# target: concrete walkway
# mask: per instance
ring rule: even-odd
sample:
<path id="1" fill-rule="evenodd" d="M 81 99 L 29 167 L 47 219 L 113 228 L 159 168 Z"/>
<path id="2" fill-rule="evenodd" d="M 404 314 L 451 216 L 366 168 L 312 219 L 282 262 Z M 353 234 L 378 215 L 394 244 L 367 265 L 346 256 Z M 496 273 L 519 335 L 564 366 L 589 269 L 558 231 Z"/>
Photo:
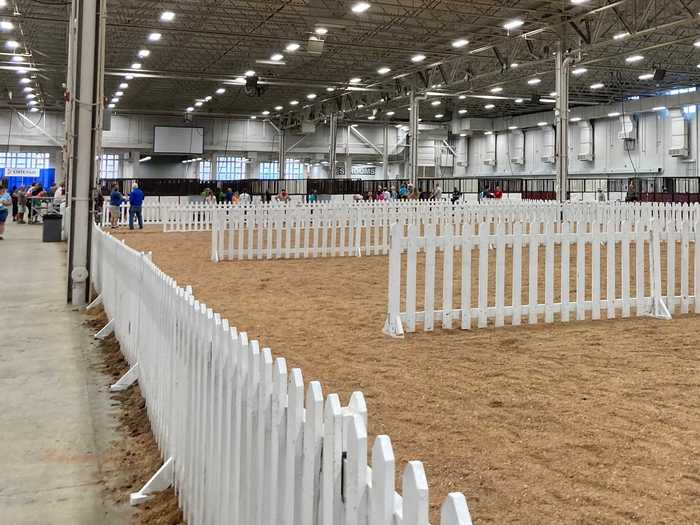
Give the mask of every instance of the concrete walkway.
<path id="1" fill-rule="evenodd" d="M 4 240 L 0 241 L 0 404 L 0 525 L 90 524 L 95 525 L 128 523 L 129 510 L 115 508 L 103 501 L 100 479 L 99 457 L 109 441 L 115 437 L 109 399 L 96 372 L 88 368 L 88 357 L 94 346 L 91 335 L 82 324 L 82 315 L 65 304 L 66 247 L 64 243 L 41 243 L 41 226 L 15 225 L 9 223 Z"/>

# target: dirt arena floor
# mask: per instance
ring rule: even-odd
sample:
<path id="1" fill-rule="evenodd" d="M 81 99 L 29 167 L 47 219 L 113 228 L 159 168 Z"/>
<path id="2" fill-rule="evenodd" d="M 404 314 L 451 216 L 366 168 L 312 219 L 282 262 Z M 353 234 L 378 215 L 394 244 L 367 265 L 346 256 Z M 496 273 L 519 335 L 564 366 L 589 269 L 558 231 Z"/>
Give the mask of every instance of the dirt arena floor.
<path id="1" fill-rule="evenodd" d="M 387 257 L 257 261 L 210 263 L 210 233 L 166 234 L 153 231 L 133 232 L 119 230 L 117 234 L 137 249 L 153 252 L 154 261 L 183 285 L 192 284 L 195 295 L 278 355 L 286 357 L 290 367 L 301 367 L 305 381 L 320 380 L 326 393 L 339 392 L 344 403 L 354 389 L 363 391 L 368 403 L 370 435 L 389 434 L 401 469 L 411 459 L 423 460 L 429 481 L 433 523 L 438 523 L 437 507 L 449 491 L 464 491 L 475 523 L 580 524 L 655 523 L 700 524 L 700 316 L 678 316 L 672 321 L 639 318 L 463 331 L 437 328 L 432 334 L 419 331 L 401 340 L 386 338 L 381 331 L 386 314 Z"/>

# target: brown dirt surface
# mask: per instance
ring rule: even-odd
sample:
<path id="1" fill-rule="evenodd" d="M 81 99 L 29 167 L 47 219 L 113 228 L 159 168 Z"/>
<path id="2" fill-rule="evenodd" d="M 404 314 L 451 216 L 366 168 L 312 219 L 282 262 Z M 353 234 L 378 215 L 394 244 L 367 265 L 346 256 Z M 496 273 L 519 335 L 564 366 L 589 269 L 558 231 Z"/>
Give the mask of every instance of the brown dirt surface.
<path id="1" fill-rule="evenodd" d="M 398 466 L 414 458 L 424 462 L 431 492 L 432 521 L 437 524 L 437 506 L 450 491 L 464 491 L 475 523 L 617 524 L 630 523 L 700 524 L 700 377 L 698 333 L 700 317 L 679 315 L 672 321 L 637 318 L 462 331 L 437 329 L 433 333 L 417 332 L 402 340 L 388 339 L 381 332 L 386 313 L 387 258 L 375 257 L 210 263 L 209 233 L 167 234 L 152 232 L 119 233 L 133 248 L 152 251 L 155 262 L 183 285 L 192 284 L 195 295 L 287 361 L 290 367 L 300 367 L 306 381 L 319 379 L 326 393 L 338 392 L 345 402 L 353 390 L 362 390 L 368 402 L 370 435 L 388 434 L 392 439 Z"/>
<path id="2" fill-rule="evenodd" d="M 101 464 L 105 493 L 110 500 L 116 503 L 123 503 L 127 501 L 130 493 L 138 491 L 148 479 L 162 464 L 161 456 L 151 431 L 144 400 L 141 395 L 139 387 L 136 385 L 127 391 L 113 394 L 112 398 L 119 405 L 118 422 L 118 432 L 122 435 L 122 439 L 114 441 L 102 458 Z M 170 489 L 156 495 L 145 504 L 139 507 L 134 517 L 135 523 L 139 525 L 179 525 L 184 523 L 174 490 Z M 120 350 L 118 340 L 112 335 L 100 343 L 99 348 L 103 353 L 98 370 L 115 381 L 125 373 L 129 367 Z M 85 324 L 96 332 L 107 323 L 102 307 L 86 314 Z"/>

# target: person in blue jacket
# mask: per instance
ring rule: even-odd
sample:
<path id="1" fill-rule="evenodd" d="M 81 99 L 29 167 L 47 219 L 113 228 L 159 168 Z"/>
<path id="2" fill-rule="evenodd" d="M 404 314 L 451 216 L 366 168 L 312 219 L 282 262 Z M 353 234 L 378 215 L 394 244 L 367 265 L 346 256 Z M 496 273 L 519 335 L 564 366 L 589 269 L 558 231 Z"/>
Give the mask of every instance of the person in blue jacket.
<path id="1" fill-rule="evenodd" d="M 132 231 L 134 228 L 134 218 L 138 219 L 139 229 L 143 229 L 142 206 L 144 199 L 144 192 L 139 188 L 137 183 L 133 183 L 131 191 L 128 196 L 130 205 L 129 212 L 129 227 Z"/>

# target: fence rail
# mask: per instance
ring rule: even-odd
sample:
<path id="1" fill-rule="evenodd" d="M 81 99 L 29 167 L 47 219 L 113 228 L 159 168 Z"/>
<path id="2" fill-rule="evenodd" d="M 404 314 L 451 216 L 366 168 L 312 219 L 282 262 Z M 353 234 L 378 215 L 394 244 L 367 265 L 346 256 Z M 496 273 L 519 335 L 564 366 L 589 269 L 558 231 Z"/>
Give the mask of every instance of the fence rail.
<path id="1" fill-rule="evenodd" d="M 460 328 L 485 327 L 491 322 L 497 327 L 504 326 L 508 317 L 512 325 L 521 325 L 524 316 L 529 324 L 554 322 L 556 316 L 560 321 L 592 319 L 600 319 L 604 311 L 608 318 L 648 315 L 667 317 L 677 311 L 688 313 L 692 306 L 700 314 L 700 302 L 696 299 L 700 286 L 700 223 L 653 222 L 592 222 L 535 223 L 491 224 L 486 222 L 462 224 L 461 234 L 455 234 L 450 224 L 439 237 L 431 224 L 421 237 L 416 226 L 409 226 L 406 235 L 401 225 L 392 226 L 388 284 L 388 312 L 384 332 L 393 336 L 415 331 L 417 323 L 430 332 L 438 320 L 444 329 L 451 329 L 456 322 Z M 419 276 L 423 279 L 422 311 L 418 304 Z M 440 293 L 443 307 L 436 306 L 436 297 Z M 442 250 L 441 266 L 437 259 Z M 419 252 L 423 269 L 419 268 Z"/>
<path id="2" fill-rule="evenodd" d="M 190 288 L 180 286 L 154 264 L 148 254 L 139 253 L 95 226 L 92 235 L 92 279 L 127 361 L 138 368 L 138 379 L 156 440 L 166 462 L 172 466 L 171 477 L 187 522 L 193 525 L 428 525 L 428 485 L 422 463 L 411 460 L 403 470 L 400 496 L 395 487 L 395 460 L 389 436 L 377 436 L 371 448 L 371 469 L 368 463 L 367 409 L 361 392 L 354 392 L 345 407 L 337 394 L 324 395 L 320 382 L 312 381 L 306 386 L 300 368 L 288 369 L 285 358 L 273 358 L 270 348 L 264 348 L 194 297 Z M 464 495 L 451 492 L 442 505 L 440 525 L 468 525 L 472 524 Z"/>

